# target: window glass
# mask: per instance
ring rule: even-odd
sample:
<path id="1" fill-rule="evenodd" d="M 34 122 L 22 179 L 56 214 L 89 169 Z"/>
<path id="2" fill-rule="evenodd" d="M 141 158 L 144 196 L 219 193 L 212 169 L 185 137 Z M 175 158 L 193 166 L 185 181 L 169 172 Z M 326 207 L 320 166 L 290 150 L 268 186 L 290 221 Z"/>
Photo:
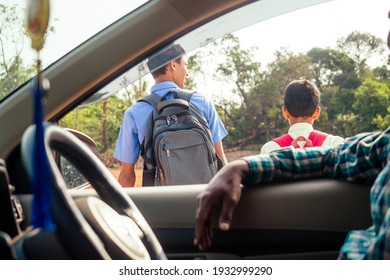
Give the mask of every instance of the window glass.
<path id="1" fill-rule="evenodd" d="M 75 0 L 52 0 L 50 3 L 51 11 L 45 44 L 41 54 L 43 67 L 46 67 L 106 27 L 126 14 L 134 10 L 146 2 L 148 0 L 117 0 L 113 1 L 99 0 L 85 0 L 81 1 Z M 11 93 L 11 92 L 30 79 L 36 72 L 35 68 L 36 54 L 31 48 L 30 40 L 27 36 L 25 30 L 25 11 L 27 1 L 13 0 L 3 0 L 0 5 L 0 101 Z"/>

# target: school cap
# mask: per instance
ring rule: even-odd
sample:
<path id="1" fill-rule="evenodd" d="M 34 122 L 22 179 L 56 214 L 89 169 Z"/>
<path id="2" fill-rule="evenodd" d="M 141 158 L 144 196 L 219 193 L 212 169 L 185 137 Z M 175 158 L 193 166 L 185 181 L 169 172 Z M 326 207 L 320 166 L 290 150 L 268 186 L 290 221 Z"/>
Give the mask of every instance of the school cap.
<path id="1" fill-rule="evenodd" d="M 147 64 L 150 71 L 152 72 L 164 66 L 170 62 L 179 58 L 185 54 L 185 51 L 183 47 L 178 44 L 170 44 L 159 51 L 155 54 L 148 58 Z"/>

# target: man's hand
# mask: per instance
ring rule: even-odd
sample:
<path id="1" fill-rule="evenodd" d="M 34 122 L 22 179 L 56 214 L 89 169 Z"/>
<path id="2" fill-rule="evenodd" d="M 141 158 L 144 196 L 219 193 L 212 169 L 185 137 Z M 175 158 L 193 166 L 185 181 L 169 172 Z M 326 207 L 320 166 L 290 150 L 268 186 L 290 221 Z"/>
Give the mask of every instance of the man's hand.
<path id="1" fill-rule="evenodd" d="M 214 212 L 220 211 L 218 225 L 221 230 L 226 231 L 230 229 L 234 210 L 240 199 L 241 195 L 241 183 L 249 170 L 247 162 L 243 160 L 238 160 L 230 163 L 222 168 L 210 182 L 206 190 L 199 194 L 197 201 L 197 207 L 195 225 L 195 234 L 194 245 L 198 246 L 201 252 L 211 246 L 213 234 L 212 230 L 211 219 Z"/>

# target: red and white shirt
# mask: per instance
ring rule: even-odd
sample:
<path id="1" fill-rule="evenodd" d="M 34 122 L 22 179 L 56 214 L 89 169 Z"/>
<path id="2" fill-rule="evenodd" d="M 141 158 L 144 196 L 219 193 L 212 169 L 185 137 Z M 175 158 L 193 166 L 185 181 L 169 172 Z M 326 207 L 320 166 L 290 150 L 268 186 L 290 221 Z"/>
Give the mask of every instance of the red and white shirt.
<path id="1" fill-rule="evenodd" d="M 289 129 L 288 134 L 294 139 L 299 138 L 297 137 L 302 136 L 305 138 L 309 138 L 310 133 L 314 130 L 312 125 L 308 123 L 298 123 L 291 125 Z M 321 146 L 321 147 L 330 148 L 340 145 L 344 143 L 344 138 L 341 137 L 328 134 Z M 261 154 L 269 153 L 271 152 L 282 148 L 279 144 L 272 140 L 264 144 L 261 149 Z"/>

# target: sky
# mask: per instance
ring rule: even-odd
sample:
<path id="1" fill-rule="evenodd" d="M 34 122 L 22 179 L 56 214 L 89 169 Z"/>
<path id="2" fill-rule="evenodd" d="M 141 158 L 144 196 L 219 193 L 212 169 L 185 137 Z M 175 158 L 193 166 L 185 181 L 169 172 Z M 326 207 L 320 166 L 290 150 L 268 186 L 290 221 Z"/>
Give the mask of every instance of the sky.
<path id="1" fill-rule="evenodd" d="M 87 38 L 95 34 L 97 30 L 101 30 L 109 24 L 123 16 L 143 3 L 147 0 L 59 0 L 51 0 L 51 21 L 56 30 L 47 40 L 47 47 L 49 48 L 55 45 L 56 50 L 56 54 L 48 53 L 46 55 L 55 57 L 58 52 L 64 53 L 81 43 Z M 62 41 L 63 43 L 59 46 L 55 42 Z"/>
<path id="2" fill-rule="evenodd" d="M 255 41 L 260 50 L 258 56 L 260 60 L 264 64 L 273 60 L 275 51 L 285 46 L 294 52 L 306 52 L 313 47 L 335 47 L 337 38 L 345 37 L 353 31 L 357 30 L 364 32 L 368 32 L 386 41 L 387 35 L 390 29 L 390 19 L 388 19 L 388 13 L 390 9 L 390 0 L 336 0 L 313 6 L 300 10 L 291 12 L 265 21 L 236 33 L 240 37 L 240 41 L 247 46 L 253 45 L 254 37 L 255 33 L 263 35 Z M 272 40 L 264 40 L 264 38 L 272 38 Z"/>

